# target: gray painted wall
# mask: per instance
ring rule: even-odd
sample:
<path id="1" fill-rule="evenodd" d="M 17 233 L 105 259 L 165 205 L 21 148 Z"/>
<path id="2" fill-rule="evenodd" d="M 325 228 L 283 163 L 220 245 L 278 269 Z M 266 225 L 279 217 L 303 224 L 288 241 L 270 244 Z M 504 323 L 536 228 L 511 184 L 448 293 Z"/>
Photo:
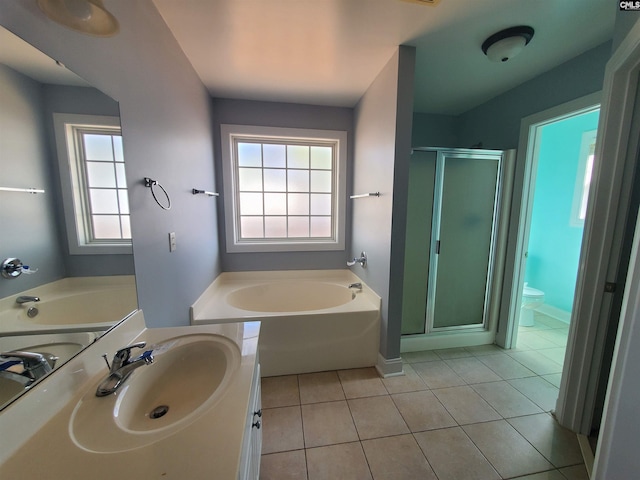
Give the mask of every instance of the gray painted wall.
<path id="1" fill-rule="evenodd" d="M 390 306 L 390 292 L 392 249 L 392 216 L 395 212 L 394 208 L 402 208 L 400 201 L 394 198 L 395 188 L 408 181 L 408 162 L 410 147 L 411 115 L 411 102 L 408 107 L 404 104 L 412 95 L 413 90 L 400 95 L 399 88 L 412 86 L 413 74 L 410 83 L 405 75 L 413 71 L 414 48 L 400 47 L 367 90 L 356 106 L 354 123 L 355 139 L 353 193 L 381 192 L 381 197 L 371 197 L 354 200 L 352 205 L 353 225 L 351 257 L 365 250 L 368 256 L 367 268 L 353 267 L 354 273 L 358 275 L 382 298 L 380 352 L 387 359 L 398 357 L 400 342 L 400 318 L 389 316 L 396 313 Z M 397 159 L 396 140 L 400 140 L 400 150 L 406 158 Z M 400 171 L 398 181 L 394 182 L 396 163 Z M 404 246 L 393 255 L 404 257 Z M 394 228 L 405 228 L 401 221 Z M 392 280 L 402 282 L 402 275 Z M 404 263 L 399 261 L 401 270 Z"/>
<path id="2" fill-rule="evenodd" d="M 0 66 L 0 186 L 19 188 L 44 188 L 46 193 L 36 195 L 12 192 L 0 192 L 0 217 L 2 228 L 0 235 L 0 247 L 2 259 L 9 257 L 20 258 L 25 264 L 38 269 L 37 273 L 18 277 L 10 280 L 0 279 L 0 298 L 62 278 L 65 274 L 56 220 L 55 197 L 56 192 L 49 160 L 43 113 L 44 98 L 42 85 L 3 65 Z"/>
<path id="3" fill-rule="evenodd" d="M 456 137 L 460 146 L 469 146 L 482 142 L 483 148 L 494 149 L 509 149 L 518 147 L 521 118 L 598 91 L 602 89 L 605 65 L 611 55 L 611 41 L 608 41 L 541 75 L 459 116 L 456 123 Z"/>
<path id="4" fill-rule="evenodd" d="M 622 42 L 633 26 L 640 18 L 640 11 L 622 11 L 618 9 L 616 15 L 613 42 L 613 51 L 615 51 Z"/>
<path id="5" fill-rule="evenodd" d="M 214 134 L 216 149 L 216 171 L 222 172 L 220 132 L 220 124 L 250 125 L 347 131 L 348 139 L 347 180 L 347 192 L 349 196 L 352 175 L 353 141 L 353 109 L 332 107 L 225 99 L 213 99 L 213 108 L 215 113 Z M 346 268 L 347 254 L 351 240 L 351 204 L 347 202 L 345 250 L 308 252 L 264 253 L 226 253 L 224 215 L 224 199 L 221 195 L 217 201 L 221 248 L 220 252 L 223 271 L 276 270 L 321 269 L 335 269 Z M 220 174 L 217 184 L 217 190 L 222 194 L 225 187 Z"/>
<path id="6" fill-rule="evenodd" d="M 455 130 L 457 117 L 451 115 L 431 114 L 414 112 L 413 116 L 412 137 L 412 147 L 463 147 L 458 144 Z"/>
<path id="7" fill-rule="evenodd" d="M 151 327 L 185 325 L 189 323 L 189 307 L 220 272 L 216 207 L 211 198 L 191 195 L 191 189 L 205 183 L 215 184 L 212 132 L 213 126 L 209 95 L 153 4 L 151 0 L 111 0 L 108 7 L 120 22 L 120 34 L 110 38 L 95 38 L 79 34 L 54 24 L 41 13 L 35 2 L 2 2 L 0 9 L 0 23 L 70 69 L 120 103 L 132 219 L 135 265 L 140 306 L 144 310 L 147 323 Z M 143 183 L 143 177 L 151 177 L 162 183 L 172 197 L 172 209 L 166 212 L 157 206 Z M 177 251 L 169 253 L 168 232 L 177 232 Z"/>

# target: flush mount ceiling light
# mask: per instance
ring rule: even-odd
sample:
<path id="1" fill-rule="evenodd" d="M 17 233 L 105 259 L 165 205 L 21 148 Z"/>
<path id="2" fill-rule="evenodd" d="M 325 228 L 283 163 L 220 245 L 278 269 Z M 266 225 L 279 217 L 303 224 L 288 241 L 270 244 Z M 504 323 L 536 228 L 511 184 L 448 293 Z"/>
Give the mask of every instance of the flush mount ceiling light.
<path id="1" fill-rule="evenodd" d="M 37 3 L 41 10 L 52 20 L 70 29 L 86 34 L 101 37 L 107 37 L 115 35 L 119 30 L 119 24 L 115 17 L 107 11 L 103 4 L 102 0 L 38 0 Z"/>
<path id="2" fill-rule="evenodd" d="M 534 28 L 527 26 L 516 26 L 497 32 L 486 39 L 482 45 L 482 50 L 487 56 L 491 60 L 495 62 L 506 62 L 521 52 L 526 45 L 530 42 L 534 34 Z"/>
<path id="3" fill-rule="evenodd" d="M 402 1 L 424 5 L 434 6 L 439 3 L 440 0 L 402 0 Z"/>

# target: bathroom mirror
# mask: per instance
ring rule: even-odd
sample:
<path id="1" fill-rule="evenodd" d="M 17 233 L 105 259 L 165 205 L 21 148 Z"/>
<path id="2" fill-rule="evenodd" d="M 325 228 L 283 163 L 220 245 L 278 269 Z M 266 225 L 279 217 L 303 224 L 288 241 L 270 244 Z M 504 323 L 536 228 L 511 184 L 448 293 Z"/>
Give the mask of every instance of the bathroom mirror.
<path id="1" fill-rule="evenodd" d="M 8 279 L 0 277 L 0 351 L 26 350 L 45 353 L 54 370 L 98 338 L 137 308 L 133 257 L 128 219 L 128 207 L 122 150 L 118 103 L 4 28 L 0 28 L 0 185 L 0 260 L 18 257 L 26 267 L 21 275 Z M 34 383 L 24 382 L 23 364 L 9 366 L 0 364 L 0 410 L 23 393 Z M 67 145 L 54 124 L 54 118 L 78 118 L 83 137 L 77 136 Z M 117 219 L 121 238 L 117 239 L 110 233 L 99 235 L 101 222 L 113 223 L 113 213 L 101 203 L 107 197 L 116 198 L 119 210 Z M 74 217 L 83 210 L 91 225 L 80 228 Z M 78 190 L 81 181 L 87 182 L 85 198 L 73 197 L 71 189 Z M 73 156 L 71 144 L 83 153 L 83 160 Z M 104 130 L 94 130 L 88 119 L 104 125 Z M 112 169 L 114 181 L 105 180 L 105 169 Z M 60 123 L 63 134 L 71 135 L 68 123 Z M 83 235 L 69 233 L 73 223 Z M 73 158 L 60 162 L 59 157 L 66 152 Z M 104 156 L 104 145 L 112 154 L 111 160 Z M 45 190 L 41 193 L 30 193 L 29 189 Z M 97 244 L 108 244 L 105 248 L 93 248 Z M 78 170 L 75 174 L 70 170 L 75 163 Z M 25 384 L 16 385 L 16 378 Z M 45 367 L 43 375 L 51 374 Z"/>

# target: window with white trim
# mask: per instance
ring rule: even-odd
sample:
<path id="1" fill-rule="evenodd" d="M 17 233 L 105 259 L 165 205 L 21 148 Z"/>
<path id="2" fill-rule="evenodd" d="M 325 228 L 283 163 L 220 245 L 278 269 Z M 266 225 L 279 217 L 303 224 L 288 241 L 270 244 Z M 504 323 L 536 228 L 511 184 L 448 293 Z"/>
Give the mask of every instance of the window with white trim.
<path id="1" fill-rule="evenodd" d="M 344 249 L 344 220 L 346 188 L 346 132 L 229 125 L 222 125 L 223 165 L 227 252 L 252 251 L 256 252 L 331 250 Z"/>
<path id="2" fill-rule="evenodd" d="M 595 146 L 597 130 L 585 131 L 582 136 L 578 165 L 576 181 L 574 192 L 570 222 L 570 226 L 583 226 L 585 221 L 589 192 L 591 183 L 594 159 L 595 159 Z"/>
<path id="3" fill-rule="evenodd" d="M 121 131 L 118 117 L 110 117 L 64 114 L 54 114 L 54 120 L 62 187 L 63 199 L 69 244 L 70 254 L 98 254 L 131 253 L 131 233 L 129 209 Z"/>

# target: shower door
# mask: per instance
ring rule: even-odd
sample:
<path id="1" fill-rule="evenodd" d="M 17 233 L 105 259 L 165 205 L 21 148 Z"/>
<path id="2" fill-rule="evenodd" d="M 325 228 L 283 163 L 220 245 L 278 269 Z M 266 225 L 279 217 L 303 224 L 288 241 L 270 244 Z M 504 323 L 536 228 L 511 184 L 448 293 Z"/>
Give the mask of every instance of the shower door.
<path id="1" fill-rule="evenodd" d="M 431 236 L 430 259 L 426 312 L 426 329 L 428 333 L 452 330 L 485 329 L 487 324 L 487 311 L 491 282 L 496 232 L 502 152 L 457 149 L 453 150 L 438 150 L 437 156 Z"/>

